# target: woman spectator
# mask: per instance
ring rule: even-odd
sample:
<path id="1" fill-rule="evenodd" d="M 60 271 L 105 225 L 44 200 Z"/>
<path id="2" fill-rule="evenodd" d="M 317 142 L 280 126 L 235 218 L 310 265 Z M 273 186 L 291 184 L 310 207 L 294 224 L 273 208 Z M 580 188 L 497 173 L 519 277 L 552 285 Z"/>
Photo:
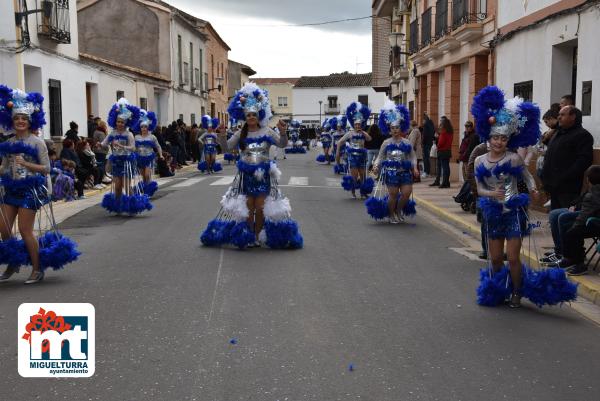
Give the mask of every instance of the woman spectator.
<path id="1" fill-rule="evenodd" d="M 453 128 L 450 120 L 446 117 L 442 115 L 437 136 L 437 176 L 434 182 L 429 186 L 439 186 L 439 188 L 449 188 L 450 186 L 449 180 L 450 174 L 450 169 L 449 162 L 451 158 L 451 148 L 453 140 Z"/>
<path id="2" fill-rule="evenodd" d="M 85 182 L 89 174 L 88 172 L 83 170 L 81 166 L 81 161 L 78 155 L 75 150 L 73 141 L 69 139 L 65 139 L 63 142 L 63 149 L 61 150 L 60 157 L 61 160 L 67 160 L 72 161 L 75 165 L 75 175 L 76 179 L 75 186 L 77 191 L 77 195 L 78 199 L 84 199 L 84 188 Z"/>
<path id="3" fill-rule="evenodd" d="M 89 177 L 93 177 L 93 189 L 102 189 L 106 187 L 100 182 L 102 177 L 98 168 L 94 153 L 91 149 L 90 143 L 87 140 L 83 139 L 76 146 L 78 156 L 81 162 L 81 169 L 87 173 L 84 183 L 84 186 L 87 181 Z"/>
<path id="4" fill-rule="evenodd" d="M 417 163 L 415 167 L 420 172 L 423 159 L 423 146 L 422 135 L 421 131 L 418 126 L 418 123 L 413 119 L 410 124 L 411 128 L 407 138 L 413 148 L 417 158 Z M 414 182 L 420 182 L 420 176 L 414 176 Z"/>
<path id="5" fill-rule="evenodd" d="M 95 130 L 93 134 L 93 146 L 90 144 L 95 156 L 97 164 L 97 167 L 101 176 L 101 178 L 104 177 L 105 173 L 106 160 L 108 152 L 108 148 L 101 145 L 108 133 L 107 123 L 99 119 Z"/>

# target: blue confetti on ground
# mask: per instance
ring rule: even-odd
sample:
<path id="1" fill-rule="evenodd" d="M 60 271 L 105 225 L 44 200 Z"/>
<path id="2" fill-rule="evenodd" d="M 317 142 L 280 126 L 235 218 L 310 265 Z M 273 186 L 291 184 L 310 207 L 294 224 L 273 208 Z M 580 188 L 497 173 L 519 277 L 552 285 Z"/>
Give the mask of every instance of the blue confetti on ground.
<path id="1" fill-rule="evenodd" d="M 236 338 L 232 338 L 229 342 L 234 345 L 238 343 L 238 340 Z"/>
<path id="2" fill-rule="evenodd" d="M 348 368 L 348 369 L 350 372 L 354 371 L 354 365 L 352 364 L 350 364 Z"/>

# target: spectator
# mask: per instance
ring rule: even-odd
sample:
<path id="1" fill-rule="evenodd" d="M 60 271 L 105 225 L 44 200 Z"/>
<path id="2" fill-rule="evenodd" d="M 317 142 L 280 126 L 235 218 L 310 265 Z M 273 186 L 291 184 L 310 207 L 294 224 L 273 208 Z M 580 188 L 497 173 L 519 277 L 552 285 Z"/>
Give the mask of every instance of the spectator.
<path id="1" fill-rule="evenodd" d="M 93 183 L 91 186 L 95 189 L 102 189 L 106 187 L 101 183 L 102 177 L 98 168 L 96 160 L 95 155 L 91 149 L 89 142 L 84 139 L 77 143 L 76 150 L 77 154 L 81 162 L 81 170 L 87 174 L 84 180 L 84 186 L 90 177 L 94 178 L 93 179 Z"/>
<path id="2" fill-rule="evenodd" d="M 453 140 L 453 127 L 448 117 L 442 116 L 440 121 L 437 145 L 437 167 L 438 169 L 435 181 L 429 186 L 439 186 L 441 188 L 449 188 L 450 186 L 449 180 L 450 172 L 449 162 L 451 158 L 451 148 Z"/>
<path id="3" fill-rule="evenodd" d="M 62 161 L 64 167 L 65 165 L 65 160 L 73 163 L 74 167 L 72 171 L 69 171 L 75 176 L 75 185 L 77 192 L 78 199 L 84 199 L 84 188 L 85 182 L 90 173 L 82 169 L 81 161 L 77 153 L 74 149 L 74 142 L 70 139 L 64 139 L 63 142 L 63 148 L 60 154 L 60 158 Z"/>
<path id="4" fill-rule="evenodd" d="M 459 157 L 456 162 L 462 163 L 462 171 L 463 177 L 466 181 L 468 175 L 467 171 L 467 167 L 471 153 L 472 149 L 474 148 L 473 143 L 478 142 L 478 138 L 474 130 L 474 126 L 471 121 L 467 121 L 464 126 L 465 128 L 464 134 L 459 149 Z"/>
<path id="5" fill-rule="evenodd" d="M 422 138 L 423 144 L 423 153 L 424 171 L 423 178 L 424 178 L 431 174 L 430 163 L 430 157 L 431 149 L 433 145 L 435 137 L 435 127 L 433 122 L 426 113 L 424 113 L 423 126 L 423 134 Z"/>
<path id="6" fill-rule="evenodd" d="M 562 247 L 564 255 L 560 265 L 567 266 L 567 273 L 573 276 L 582 275 L 587 273 L 587 269 L 584 263 L 585 256 L 584 239 L 598 234 L 598 229 L 593 226 L 587 224 L 589 217 L 598 217 L 600 214 L 600 166 L 596 165 L 590 167 L 586 173 L 590 188 L 583 198 L 581 206 L 581 210 L 578 214 L 570 229 L 565 233 L 562 239 Z"/>
<path id="7" fill-rule="evenodd" d="M 172 168 L 182 168 L 178 158 L 180 146 L 179 148 L 179 141 L 177 129 L 177 125 L 174 121 L 167 129 L 167 134 L 166 138 L 169 143 L 170 152 L 172 157 Z"/>
<path id="8" fill-rule="evenodd" d="M 541 177 L 545 155 L 547 150 L 547 146 L 555 134 L 558 127 L 558 117 L 560 109 L 560 105 L 556 103 L 550 106 L 552 107 L 543 115 L 543 120 L 545 124 L 549 129 L 545 132 L 541 136 L 540 140 L 536 146 L 536 152 L 538 155 L 536 162 L 536 172 L 539 178 Z"/>
<path id="9" fill-rule="evenodd" d="M 87 124 L 87 136 L 88 138 L 92 138 L 97 126 L 95 121 L 97 120 L 95 118 L 92 114 L 88 115 Z"/>
<path id="10" fill-rule="evenodd" d="M 78 135 L 78 124 L 73 121 L 72 121 L 68 124 L 70 125 L 70 129 L 66 132 L 65 137 L 73 142 L 73 144 L 76 144 L 80 139 Z"/>
<path id="11" fill-rule="evenodd" d="M 574 106 L 575 104 L 574 97 L 570 94 L 568 94 L 561 97 L 559 105 L 561 110 L 564 107 L 569 105 Z"/>
<path id="12" fill-rule="evenodd" d="M 371 136 L 372 140 L 365 143 L 365 147 L 367 150 L 367 169 L 369 170 L 372 168 L 374 159 L 377 157 L 380 148 L 385 138 L 383 136 L 379 128 L 378 124 L 372 124 L 368 129 L 368 134 Z"/>
<path id="13" fill-rule="evenodd" d="M 551 209 L 568 208 L 581 193 L 584 173 L 592 163 L 593 157 L 593 136 L 582 127 L 582 114 L 580 110 L 570 105 L 562 108 L 559 113 L 559 128 L 547 148 L 541 177 L 545 189 L 550 192 L 551 202 Z"/>
<path id="14" fill-rule="evenodd" d="M 421 165 L 423 161 L 423 141 L 421 132 L 416 121 L 412 119 L 411 124 L 410 132 L 407 139 L 408 139 L 412 146 L 415 152 L 417 159 L 417 169 L 421 170 Z M 420 177 L 414 178 L 414 182 L 420 182 Z"/>
<path id="15" fill-rule="evenodd" d="M 108 152 L 108 148 L 101 145 L 107 135 L 108 130 L 106 122 L 99 119 L 92 138 L 93 140 L 93 146 L 90 144 L 93 150 L 96 160 L 98 169 L 102 179 L 104 177 L 106 170 L 106 163 Z"/>
<path id="16" fill-rule="evenodd" d="M 470 154 L 468 159 L 466 173 L 467 171 L 467 179 L 470 183 L 472 193 L 476 201 L 478 197 L 477 184 L 474 172 L 474 166 L 476 158 L 489 152 L 487 141 L 477 145 Z M 487 239 L 486 235 L 487 229 L 484 222 L 482 210 L 477 206 L 477 220 L 480 224 L 481 232 L 481 241 L 482 251 L 479 255 L 479 259 L 488 259 L 487 246 Z M 475 204 L 478 204 L 477 200 Z"/>

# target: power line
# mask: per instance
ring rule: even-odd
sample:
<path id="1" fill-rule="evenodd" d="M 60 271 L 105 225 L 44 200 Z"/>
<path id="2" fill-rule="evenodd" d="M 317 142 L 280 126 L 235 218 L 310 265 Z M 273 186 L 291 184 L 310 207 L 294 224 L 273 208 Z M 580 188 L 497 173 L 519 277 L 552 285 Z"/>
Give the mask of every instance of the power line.
<path id="1" fill-rule="evenodd" d="M 230 26 L 253 27 L 273 27 L 277 28 L 286 27 L 297 27 L 318 26 L 332 24 L 345 22 L 349 22 L 367 19 L 378 18 L 380 17 L 372 16 L 359 17 L 355 18 L 350 18 L 338 20 L 332 20 L 328 21 L 311 23 L 299 24 L 288 24 L 266 25 L 254 25 L 232 24 L 225 24 Z"/>

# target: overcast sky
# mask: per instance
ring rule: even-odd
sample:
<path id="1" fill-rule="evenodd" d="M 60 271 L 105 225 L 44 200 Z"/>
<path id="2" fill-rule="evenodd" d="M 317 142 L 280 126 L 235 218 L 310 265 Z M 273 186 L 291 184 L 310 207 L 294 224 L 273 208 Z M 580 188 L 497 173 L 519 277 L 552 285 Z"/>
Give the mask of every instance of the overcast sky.
<path id="1" fill-rule="evenodd" d="M 230 59 L 246 64 L 258 72 L 254 77 L 298 77 L 302 75 L 326 75 L 336 72 L 349 71 L 353 73 L 371 72 L 371 19 L 311 27 L 269 27 L 265 25 L 302 24 L 363 17 L 371 15 L 370 1 L 366 0 L 177 0 L 165 0 L 170 4 L 199 18 L 210 21 L 219 34 L 232 49 L 229 54 Z"/>

